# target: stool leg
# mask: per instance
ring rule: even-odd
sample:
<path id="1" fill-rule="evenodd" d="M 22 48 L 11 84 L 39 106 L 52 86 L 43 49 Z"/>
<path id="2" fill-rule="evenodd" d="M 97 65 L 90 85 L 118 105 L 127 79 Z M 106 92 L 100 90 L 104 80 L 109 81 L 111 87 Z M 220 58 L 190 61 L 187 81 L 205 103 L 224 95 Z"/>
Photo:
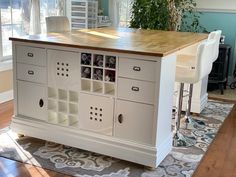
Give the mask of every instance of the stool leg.
<path id="1" fill-rule="evenodd" d="M 182 146 L 186 147 L 194 145 L 196 143 L 196 139 L 193 137 L 191 137 L 181 134 L 179 130 L 180 130 L 180 123 L 182 107 L 183 99 L 184 83 L 181 83 L 180 85 L 180 89 L 178 99 L 178 103 L 177 116 L 175 120 L 175 130 L 173 140 L 173 146 L 177 147 Z"/>
<path id="2" fill-rule="evenodd" d="M 190 129 L 199 128 L 203 128 L 205 124 L 203 121 L 193 119 L 191 116 L 191 108 L 192 98 L 193 88 L 193 84 L 190 84 L 189 93 L 189 95 L 187 107 L 185 116 L 186 128 Z"/>

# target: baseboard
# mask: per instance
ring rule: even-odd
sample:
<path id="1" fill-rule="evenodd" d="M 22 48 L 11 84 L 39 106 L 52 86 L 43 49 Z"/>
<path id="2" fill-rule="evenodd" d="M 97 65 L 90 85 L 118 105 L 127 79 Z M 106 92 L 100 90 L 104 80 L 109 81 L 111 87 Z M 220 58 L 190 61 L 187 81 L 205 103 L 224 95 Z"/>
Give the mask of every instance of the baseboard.
<path id="1" fill-rule="evenodd" d="M 3 103 L 9 101 L 13 99 L 13 90 L 11 90 L 4 92 L 0 93 L 0 103 Z"/>

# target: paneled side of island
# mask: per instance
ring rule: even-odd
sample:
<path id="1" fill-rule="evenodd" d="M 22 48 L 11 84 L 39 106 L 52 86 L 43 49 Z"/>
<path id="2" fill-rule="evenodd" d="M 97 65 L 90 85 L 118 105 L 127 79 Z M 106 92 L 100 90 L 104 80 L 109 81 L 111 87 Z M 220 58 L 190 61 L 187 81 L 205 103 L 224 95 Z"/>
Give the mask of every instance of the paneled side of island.
<path id="1" fill-rule="evenodd" d="M 18 133 L 83 149 L 107 155 L 141 164 L 148 166 L 155 167 L 163 160 L 170 151 L 172 146 L 171 115 L 175 75 L 175 55 L 169 55 L 161 57 L 96 50 L 53 45 L 31 42 L 13 41 L 14 75 L 14 100 L 15 108 L 11 128 Z"/>

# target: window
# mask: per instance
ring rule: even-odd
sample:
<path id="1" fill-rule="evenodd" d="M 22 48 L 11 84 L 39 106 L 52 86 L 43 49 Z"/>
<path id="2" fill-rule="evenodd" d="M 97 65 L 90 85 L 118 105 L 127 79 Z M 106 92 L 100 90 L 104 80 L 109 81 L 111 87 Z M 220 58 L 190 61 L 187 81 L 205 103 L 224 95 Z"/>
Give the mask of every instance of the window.
<path id="1" fill-rule="evenodd" d="M 14 36 L 20 36 L 29 34 L 30 28 L 30 17 L 31 13 L 30 10 L 31 0 L 0 0 L 0 61 L 1 61 L 5 59 L 11 58 L 12 52 L 12 50 L 11 41 L 9 41 L 9 37 Z M 58 13 L 58 8 L 62 8 L 57 4 L 61 5 L 61 0 L 39 0 L 40 2 L 40 7 L 41 27 L 41 31 L 44 32 L 46 31 L 45 18 L 47 16 L 57 15 Z"/>
<path id="2" fill-rule="evenodd" d="M 122 27 L 129 27 L 130 23 L 131 12 L 132 4 L 133 0 L 121 0 L 120 5 L 120 13 L 119 11 L 120 15 L 119 26 Z"/>
<path id="3" fill-rule="evenodd" d="M 132 5 L 133 0 L 110 0 L 109 3 L 109 15 L 112 20 L 113 26 L 126 27 L 128 27 L 130 22 L 131 11 Z"/>
<path id="4" fill-rule="evenodd" d="M 9 58 L 10 55 L 11 57 L 12 52 L 11 45 L 11 41 L 9 41 L 9 37 L 14 35 L 15 36 L 23 35 L 28 33 L 29 27 L 29 18 L 30 14 L 29 9 L 29 1 L 31 0 L 1 0 L 0 3 L 0 11 L 1 15 L 0 18 L 0 22 L 1 26 L 0 31 L 0 60 Z"/>

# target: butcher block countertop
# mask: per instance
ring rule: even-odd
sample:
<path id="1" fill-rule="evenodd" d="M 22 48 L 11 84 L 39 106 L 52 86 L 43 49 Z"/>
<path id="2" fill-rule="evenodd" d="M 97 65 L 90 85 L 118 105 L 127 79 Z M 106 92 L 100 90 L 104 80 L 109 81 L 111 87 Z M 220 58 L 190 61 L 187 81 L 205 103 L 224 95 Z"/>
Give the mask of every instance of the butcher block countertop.
<path id="1" fill-rule="evenodd" d="M 180 50 L 184 48 L 199 42 L 207 38 L 208 34 L 197 33 L 179 32 L 169 31 L 147 30 L 136 29 L 126 28 L 97 28 L 95 29 L 87 29 L 75 31 L 60 33 L 51 33 L 25 36 L 21 37 L 11 37 L 10 40 L 17 41 L 35 43 L 53 45 L 71 47 L 87 49 L 100 50 L 104 51 L 113 52 L 132 54 L 145 55 L 158 57 L 162 57 L 170 54 Z"/>

